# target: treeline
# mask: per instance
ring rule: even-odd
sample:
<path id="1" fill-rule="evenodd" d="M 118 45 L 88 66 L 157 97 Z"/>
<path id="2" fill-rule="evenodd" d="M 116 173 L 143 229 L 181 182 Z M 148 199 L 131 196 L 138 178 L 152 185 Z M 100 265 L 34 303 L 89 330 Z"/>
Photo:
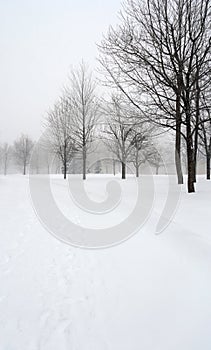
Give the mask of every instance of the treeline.
<path id="1" fill-rule="evenodd" d="M 78 69 L 73 70 L 69 76 L 68 83 L 64 88 L 61 95 L 58 100 L 49 111 L 45 120 L 46 132 L 44 137 L 42 143 L 47 145 L 60 160 L 65 178 L 72 160 L 76 155 L 80 154 L 82 161 L 82 167 L 83 179 L 86 179 L 87 169 L 87 154 L 100 147 L 100 143 L 104 144 L 107 150 L 113 159 L 121 163 L 122 178 L 126 179 L 126 173 L 127 163 L 133 163 L 136 169 L 136 176 L 139 176 L 139 169 L 140 165 L 148 161 L 158 167 L 161 162 L 161 156 L 152 141 L 156 134 L 154 126 L 143 118 L 140 112 L 135 110 L 134 106 L 127 103 L 123 94 L 118 91 L 112 94 L 111 98 L 106 100 L 98 97 L 96 94 L 96 84 L 86 64 L 82 62 Z"/>
<path id="2" fill-rule="evenodd" d="M 7 176 L 8 170 L 8 168 L 12 165 L 10 164 L 16 165 L 22 169 L 22 172 L 25 176 L 27 169 L 27 167 L 29 163 L 31 154 L 34 144 L 34 143 L 28 135 L 26 135 L 22 134 L 13 144 L 14 145 L 10 145 L 7 143 L 0 144 L 0 162 L 3 174 Z"/>
<path id="3" fill-rule="evenodd" d="M 141 136 L 140 144 L 137 139 L 137 133 L 135 139 L 136 144 L 134 149 L 126 137 L 124 144 L 127 156 L 123 155 L 122 146 L 116 145 L 117 139 L 101 137 L 99 131 L 94 132 L 92 142 L 90 142 L 87 154 L 88 158 L 86 165 L 85 172 L 83 166 L 83 155 L 79 148 L 77 151 L 75 147 L 75 153 L 68 154 L 64 163 L 64 154 L 67 151 L 64 147 L 63 154 L 60 148 L 59 155 L 52 146 L 45 133 L 41 140 L 33 141 L 28 135 L 22 134 L 11 146 L 7 143 L 0 144 L 0 173 L 5 175 L 20 172 L 24 175 L 29 174 L 62 174 L 66 178 L 67 173 L 74 174 L 83 174 L 92 173 L 109 173 L 115 175 L 121 172 L 122 178 L 126 179 L 126 169 L 129 164 L 129 173 L 134 174 L 135 171 L 137 178 L 139 175 L 139 167 L 148 161 L 154 169 L 154 173 L 158 174 L 160 168 L 164 166 L 162 154 L 168 163 L 172 161 L 167 155 L 167 149 L 158 145 L 156 147 L 146 141 L 146 136 Z M 138 152 L 143 151 L 142 155 Z M 50 134 L 48 129 L 47 135 Z M 124 163 L 122 160 L 124 156 Z M 136 146 L 139 143 L 139 147 Z M 65 163 L 66 167 L 64 168 Z"/>

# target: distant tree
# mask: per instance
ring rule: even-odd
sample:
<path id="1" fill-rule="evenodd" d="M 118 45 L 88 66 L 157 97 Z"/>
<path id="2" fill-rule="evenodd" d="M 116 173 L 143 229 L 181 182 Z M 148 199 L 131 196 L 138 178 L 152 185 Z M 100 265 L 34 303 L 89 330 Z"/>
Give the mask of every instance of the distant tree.
<path id="1" fill-rule="evenodd" d="M 102 170 L 102 167 L 101 162 L 102 161 L 98 160 L 95 165 L 95 169 L 94 170 L 96 174 L 100 174 Z"/>
<path id="2" fill-rule="evenodd" d="M 82 62 L 77 70 L 72 70 L 70 75 L 68 84 L 65 89 L 65 97 L 66 102 L 70 104 L 73 110 L 72 119 L 72 131 L 77 147 L 82 153 L 83 169 L 83 179 L 86 180 L 87 164 L 87 153 L 90 146 L 93 140 L 94 132 L 98 115 L 99 109 L 99 104 L 96 97 L 95 92 L 96 85 L 88 68 L 86 64 Z"/>
<path id="3" fill-rule="evenodd" d="M 124 100 L 121 95 L 113 95 L 111 101 L 111 102 L 106 103 L 105 109 L 105 113 L 107 114 L 106 128 L 104 130 L 104 141 L 108 149 L 115 155 L 116 159 L 120 161 L 122 170 L 122 179 L 126 179 L 126 166 L 134 146 L 133 141 L 133 137 L 136 123 L 134 119 L 129 119 L 131 110 L 129 110 Z"/>
<path id="4" fill-rule="evenodd" d="M 11 155 L 11 146 L 8 145 L 8 143 L 4 143 L 0 148 L 1 160 L 2 162 L 3 172 L 5 176 L 7 173 L 8 166 Z"/>
<path id="5" fill-rule="evenodd" d="M 163 165 L 163 161 L 161 155 L 155 147 L 152 147 L 151 150 L 149 150 L 147 157 L 148 162 L 153 166 L 155 167 L 155 170 L 157 176 L 159 173 L 159 168 Z"/>
<path id="6" fill-rule="evenodd" d="M 139 169 L 141 165 L 141 164 L 145 163 L 149 155 L 149 153 L 152 153 L 151 140 L 153 136 L 153 133 L 154 127 L 149 125 L 149 123 L 144 122 L 137 124 L 133 129 L 131 143 L 133 147 L 132 152 L 131 150 L 130 161 L 134 164 L 136 171 L 136 177 L 139 177 Z"/>
<path id="7" fill-rule="evenodd" d="M 33 151 L 33 156 L 31 160 L 31 170 L 32 168 L 34 173 L 39 174 L 41 165 L 41 148 L 39 147 L 35 147 Z"/>
<path id="8" fill-rule="evenodd" d="M 204 151 L 201 152 L 205 155 L 206 161 L 206 174 L 207 180 L 210 180 L 210 176 L 211 158 L 211 122 L 207 122 L 206 125 L 204 122 L 202 125 L 200 134 L 200 138 L 202 143 L 204 147 Z"/>
<path id="9" fill-rule="evenodd" d="M 112 163 L 113 174 L 115 177 L 116 173 L 116 160 L 113 156 Z"/>
<path id="10" fill-rule="evenodd" d="M 48 150 L 44 152 L 44 161 L 46 166 L 47 172 L 47 174 L 50 174 L 51 170 L 52 156 L 52 152 L 51 154 L 50 150 Z"/>
<path id="11" fill-rule="evenodd" d="M 26 135 L 22 134 L 14 143 L 13 151 L 15 159 L 17 164 L 23 168 L 23 175 L 25 175 L 27 166 L 29 163 L 31 154 L 34 144 L 32 140 L 30 139 L 28 135 Z"/>
<path id="12" fill-rule="evenodd" d="M 66 98 L 61 98 L 48 113 L 45 124 L 47 128 L 47 143 L 46 147 L 52 151 L 58 158 L 61 162 L 64 176 L 64 180 L 66 177 L 69 165 L 77 149 L 74 132 L 73 131 L 73 109 L 71 104 L 64 99 Z M 48 172 L 49 170 L 49 163 L 48 165 Z"/>

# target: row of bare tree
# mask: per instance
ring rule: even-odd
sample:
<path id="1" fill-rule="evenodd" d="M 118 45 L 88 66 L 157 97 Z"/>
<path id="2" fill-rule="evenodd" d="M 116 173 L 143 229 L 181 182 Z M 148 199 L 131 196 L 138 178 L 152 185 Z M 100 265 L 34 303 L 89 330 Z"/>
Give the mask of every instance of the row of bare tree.
<path id="1" fill-rule="evenodd" d="M 45 124 L 47 128 L 46 141 L 48 147 L 61 161 L 65 178 L 70 164 L 72 160 L 76 155 L 80 154 L 83 164 L 83 179 L 86 179 L 87 167 L 87 153 L 90 148 L 95 149 L 101 140 L 104 143 L 109 151 L 113 154 L 113 158 L 121 162 L 122 172 L 122 178 L 126 179 L 126 166 L 128 162 L 133 163 L 136 169 L 136 176 L 139 176 L 139 166 L 147 160 L 158 166 L 161 157 L 152 143 L 153 131 L 154 127 L 140 116 L 140 112 L 135 110 L 134 106 L 128 104 L 123 94 L 118 92 L 112 95 L 111 100 L 105 100 L 97 98 L 95 91 L 96 85 L 91 75 L 87 66 L 82 62 L 78 69 L 71 72 L 68 80 L 68 84 L 64 87 L 62 95 L 49 112 L 46 118 Z"/>
<path id="2" fill-rule="evenodd" d="M 84 118 L 79 118 L 69 99 L 69 93 L 66 98 L 61 99 L 48 114 L 46 121 L 47 127 L 47 133 L 44 133 L 44 141 L 36 143 L 31 140 L 28 135 L 22 134 L 11 146 L 6 143 L 0 146 L 0 164 L 4 174 L 7 174 L 9 164 L 18 166 L 25 176 L 28 166 L 30 162 L 30 172 L 35 173 L 55 171 L 60 172 L 62 167 L 64 178 L 70 170 L 70 164 L 74 173 L 76 166 L 75 162 L 76 158 L 82 159 L 83 179 L 86 179 L 87 165 L 86 167 L 87 153 L 89 150 L 94 152 L 98 149 L 104 148 L 104 154 L 102 157 L 106 158 L 105 151 L 106 148 L 113 160 L 114 168 L 117 162 L 121 163 L 122 179 L 126 179 L 126 171 L 127 163 L 133 163 L 136 170 L 136 176 L 139 177 L 139 166 L 148 160 L 158 170 L 162 163 L 159 153 L 153 145 L 151 141 L 153 134 L 153 128 L 148 124 L 137 119 L 133 109 L 129 108 L 120 95 L 113 95 L 110 102 L 103 101 L 100 106 L 99 101 L 94 104 L 90 105 L 90 114 L 84 113 Z M 98 162 L 96 161 L 95 171 L 99 172 Z M 78 73 L 83 71 L 86 75 L 85 65 Z M 52 163 L 59 160 L 56 165 L 52 169 Z M 134 116 L 128 123 L 128 115 Z M 99 116 L 101 116 L 101 120 L 99 123 Z M 34 156 L 31 158 L 32 150 Z M 86 137 L 84 142 L 83 135 Z"/>
<path id="3" fill-rule="evenodd" d="M 7 143 L 0 145 L 0 162 L 3 169 L 4 176 L 5 175 L 6 175 L 8 171 L 8 167 L 12 160 L 18 167 L 20 167 L 21 168 L 24 175 L 26 174 L 27 167 L 29 163 L 31 154 L 34 144 L 34 143 L 28 135 L 23 134 L 12 144 L 14 145 L 10 145 Z"/>
<path id="4" fill-rule="evenodd" d="M 97 98 L 95 91 L 96 85 L 86 65 L 82 63 L 77 70 L 71 72 L 67 86 L 63 90 L 62 95 L 49 112 L 46 118 L 45 124 L 47 128 L 46 140 L 47 146 L 60 160 L 65 178 L 72 160 L 79 155 L 82 160 L 83 166 L 83 179 L 86 179 L 87 167 L 87 152 L 98 147 L 100 142 L 104 143 L 115 161 L 116 160 L 121 163 L 122 173 L 122 179 L 126 178 L 126 173 L 127 163 L 133 163 L 136 170 L 136 176 L 139 176 L 139 169 L 141 165 L 147 161 L 156 168 L 156 173 L 163 163 L 162 156 L 159 151 L 159 147 L 156 141 L 156 136 L 160 133 L 165 135 L 162 123 L 159 130 L 158 125 L 149 118 L 147 113 L 151 108 L 150 104 L 144 112 L 135 106 L 125 95 L 121 89 L 116 89 L 116 92 L 112 94 L 110 99 L 105 100 Z M 210 148 L 210 138 L 210 130 L 207 126 L 208 122 L 210 123 L 210 117 L 205 115 L 204 120 L 198 131 L 199 141 L 197 145 L 201 152 L 205 152 L 207 157 L 207 178 L 210 178 Z M 181 159 L 181 154 L 184 149 L 180 144 L 180 166 L 182 174 Z M 208 106 L 206 112 L 210 112 Z"/>
<path id="5" fill-rule="evenodd" d="M 98 117 L 101 110 L 101 119 L 95 120 L 92 124 L 92 137 L 87 139 L 86 148 L 86 158 L 88 149 L 94 164 L 96 156 L 95 151 L 101 151 L 101 161 L 97 161 L 95 165 L 90 168 L 90 163 L 88 166 L 88 171 L 101 172 L 103 163 L 105 168 L 107 162 L 106 153 L 113 159 L 113 173 L 116 173 L 115 167 L 117 163 L 121 163 L 122 179 L 126 178 L 126 169 L 128 163 L 133 163 L 136 170 L 136 176 L 139 177 L 139 169 L 141 165 L 147 161 L 156 169 L 156 174 L 163 163 L 159 145 L 153 141 L 156 134 L 154 125 L 141 118 L 137 111 L 126 103 L 124 97 L 119 94 L 115 94 L 110 101 L 101 101 L 101 106 L 98 102 Z M 33 150 L 33 156 L 30 163 L 32 173 L 55 172 L 61 172 L 61 163 L 63 166 L 63 170 L 65 179 L 67 172 L 80 172 L 80 164 L 83 152 L 80 152 L 80 148 L 76 146 L 81 141 L 74 137 L 77 129 L 73 132 L 75 126 L 72 122 L 71 114 L 67 106 L 60 111 L 59 109 L 65 105 L 61 104 L 48 114 L 47 120 L 48 124 L 47 139 L 47 144 L 36 144 L 26 135 L 21 135 L 11 147 L 6 143 L 0 146 L 0 159 L 1 167 L 6 176 L 8 164 L 14 163 L 22 168 L 23 174 L 26 174 L 26 168 L 29 163 L 34 143 L 36 146 Z M 204 126 L 203 132 L 200 136 L 200 152 L 203 154 L 206 148 L 203 144 L 207 139 L 203 135 L 209 132 Z M 54 162 L 54 167 L 52 167 L 52 162 L 53 156 L 56 156 Z M 85 167 L 83 179 L 85 178 L 87 169 Z M 172 162 L 168 156 L 168 162 Z M 165 154 L 165 145 L 163 148 Z M 95 146 L 91 146 L 94 142 Z M 168 141 L 167 146 L 169 149 Z"/>
<path id="6" fill-rule="evenodd" d="M 101 134 L 101 139 L 103 140 L 110 152 L 114 154 L 116 159 L 121 162 L 122 174 L 122 178 L 126 179 L 126 167 L 127 163 L 132 163 L 136 170 L 136 177 L 139 177 L 139 167 L 147 161 L 151 164 L 156 167 L 156 173 L 161 164 L 161 156 L 157 148 L 154 146 L 153 141 L 156 135 L 154 126 L 141 117 L 140 113 L 137 112 L 133 106 L 129 105 L 122 94 L 113 94 L 111 100 L 103 103 L 102 110 L 105 121 L 103 130 Z"/>
<path id="7" fill-rule="evenodd" d="M 64 89 L 62 95 L 49 112 L 45 122 L 47 129 L 47 141 L 48 145 L 61 161 L 63 168 L 64 178 L 66 178 L 68 167 L 71 161 L 76 153 L 81 153 L 83 161 L 83 179 L 86 179 L 87 165 L 87 152 L 93 140 L 94 131 L 99 113 L 99 107 L 98 100 L 95 93 L 95 83 L 85 64 L 81 63 L 79 69 L 71 72 L 67 86 Z"/>

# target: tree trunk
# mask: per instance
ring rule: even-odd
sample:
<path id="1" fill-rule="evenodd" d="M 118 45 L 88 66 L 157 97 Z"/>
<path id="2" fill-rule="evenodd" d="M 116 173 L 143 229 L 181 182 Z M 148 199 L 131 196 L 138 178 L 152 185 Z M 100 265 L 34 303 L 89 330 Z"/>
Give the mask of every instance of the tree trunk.
<path id="1" fill-rule="evenodd" d="M 210 154 L 207 154 L 206 159 L 206 166 L 207 180 L 210 180 L 210 171 L 211 159 Z"/>
<path id="2" fill-rule="evenodd" d="M 181 161 L 181 120 L 180 105 L 180 101 L 181 95 L 180 97 L 181 92 L 179 90 L 179 92 L 176 99 L 176 129 L 175 148 L 175 158 L 176 170 L 177 174 L 178 184 L 183 184 L 183 177 Z"/>
<path id="3" fill-rule="evenodd" d="M 199 126 L 200 108 L 199 103 L 200 99 L 200 95 L 199 78 L 199 71 L 197 68 L 196 86 L 196 109 L 195 124 L 194 149 L 194 182 L 196 182 L 197 163 L 198 142 Z M 197 64 L 198 62 L 198 57 L 197 59 Z"/>
<path id="4" fill-rule="evenodd" d="M 26 163 L 24 161 L 23 171 L 23 175 L 26 175 Z"/>
<path id="5" fill-rule="evenodd" d="M 136 158 L 135 162 L 136 172 L 136 177 L 139 177 L 139 168 L 138 155 L 138 151 L 136 147 Z"/>
<path id="6" fill-rule="evenodd" d="M 66 179 L 67 169 L 67 146 L 66 141 L 65 139 L 64 152 L 64 156 L 63 169 L 64 179 Z"/>
<path id="7" fill-rule="evenodd" d="M 188 193 L 196 192 L 195 191 L 194 185 L 195 179 L 195 175 L 194 177 L 195 173 L 194 168 L 195 166 L 193 158 L 193 152 L 189 150 L 188 161 Z"/>
<path id="8" fill-rule="evenodd" d="M 196 126 L 195 135 L 194 150 L 194 182 L 196 182 L 197 165 L 197 160 L 198 144 L 198 125 Z"/>
<path id="9" fill-rule="evenodd" d="M 83 180 L 87 179 L 86 178 L 86 150 L 84 145 L 83 150 Z"/>
<path id="10" fill-rule="evenodd" d="M 140 165 L 136 164 L 136 177 L 139 177 L 139 166 Z"/>
<path id="11" fill-rule="evenodd" d="M 65 160 L 64 164 L 64 168 L 63 166 L 64 172 L 64 179 L 66 179 L 67 171 L 67 165 Z"/>
<path id="12" fill-rule="evenodd" d="M 122 179 L 126 179 L 126 165 L 124 161 L 121 162 L 122 168 Z"/>
<path id="13" fill-rule="evenodd" d="M 194 152 L 193 142 L 192 127 L 191 122 L 190 103 L 190 94 L 188 89 L 186 90 L 185 99 L 185 105 L 186 125 L 186 137 L 187 153 L 187 157 L 188 177 L 188 193 L 196 192 L 195 191 L 194 185 L 195 175 L 195 171 Z M 187 86 L 189 86 L 189 76 L 187 76 Z"/>
<path id="14" fill-rule="evenodd" d="M 211 136 L 209 140 L 208 153 L 208 159 L 209 157 L 207 164 L 208 162 L 207 167 L 207 179 L 210 180 L 210 173 L 211 159 Z"/>
<path id="15" fill-rule="evenodd" d="M 116 163 L 114 158 L 113 160 L 113 174 L 115 177 L 116 173 Z"/>
<path id="16" fill-rule="evenodd" d="M 188 132 L 187 143 L 187 158 L 188 176 L 188 193 L 196 192 L 195 191 L 194 185 L 195 175 L 195 169 L 194 154 L 192 142 L 192 137 L 189 133 L 189 130 Z M 190 128 L 187 125 L 188 131 Z"/>
<path id="17" fill-rule="evenodd" d="M 156 166 L 156 175 L 160 174 L 159 173 L 159 166 Z"/>
<path id="18" fill-rule="evenodd" d="M 5 161 L 4 168 L 4 174 L 6 177 L 7 173 L 7 163 Z"/>

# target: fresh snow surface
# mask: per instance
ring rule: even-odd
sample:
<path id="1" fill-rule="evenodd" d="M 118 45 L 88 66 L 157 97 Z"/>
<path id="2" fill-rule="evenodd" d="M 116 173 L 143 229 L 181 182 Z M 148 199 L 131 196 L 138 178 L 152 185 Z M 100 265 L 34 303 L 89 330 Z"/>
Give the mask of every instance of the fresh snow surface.
<path id="1" fill-rule="evenodd" d="M 182 186 L 182 191 L 176 214 L 167 228 L 161 235 L 155 235 L 155 230 L 159 215 L 164 205 L 167 191 L 167 178 L 163 176 L 155 176 L 156 193 L 154 207 L 147 222 L 141 230 L 128 240 L 111 248 L 95 250 L 85 250 L 67 245 L 59 241 L 43 228 L 32 207 L 27 176 L 11 175 L 0 178 L 0 350 L 207 350 L 211 348 L 211 183 L 200 177 L 197 184 L 197 193 L 187 195 L 185 186 Z M 61 176 L 54 176 L 52 180 L 52 189 L 58 205 L 65 215 L 77 223 L 84 225 L 108 225 L 108 220 L 99 220 L 99 216 L 92 217 L 71 203 L 67 187 Z M 99 201 L 105 200 L 105 183 L 114 177 L 89 175 L 85 187 L 90 198 Z M 125 215 L 132 199 L 128 193 L 123 191 L 122 209 L 117 207 L 117 214 L 110 213 L 110 226 L 121 219 L 121 212 Z M 136 180 L 131 177 L 125 183 L 131 182 Z M 82 180 L 74 178 L 76 182 Z"/>

